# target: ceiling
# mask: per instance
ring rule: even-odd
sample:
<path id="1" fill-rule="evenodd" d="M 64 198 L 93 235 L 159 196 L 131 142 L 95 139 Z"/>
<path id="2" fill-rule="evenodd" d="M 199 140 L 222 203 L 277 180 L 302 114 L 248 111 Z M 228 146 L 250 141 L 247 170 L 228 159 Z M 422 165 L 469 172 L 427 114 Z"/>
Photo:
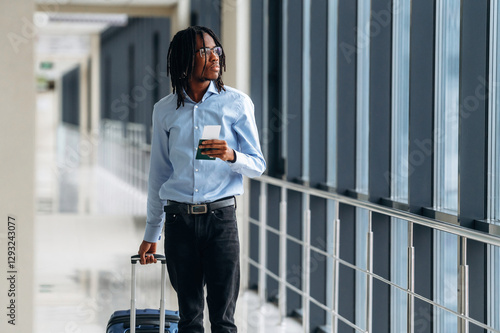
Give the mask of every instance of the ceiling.
<path id="1" fill-rule="evenodd" d="M 92 6 L 96 5 L 105 6 L 162 6 L 170 6 L 177 3 L 177 0 L 35 0 L 36 4 L 41 5 L 87 5 Z"/>
<path id="2" fill-rule="evenodd" d="M 36 27 L 37 35 L 35 42 L 35 67 L 37 72 L 45 77 L 52 78 L 60 76 L 67 70 L 79 63 L 90 54 L 91 35 L 98 34 L 111 26 L 126 26 L 128 21 L 128 14 L 141 16 L 151 14 L 161 13 L 163 9 L 167 9 L 185 0 L 35 0 L 37 10 L 33 18 L 33 22 Z M 52 69 L 40 69 L 40 62 L 48 62 L 53 63 Z"/>

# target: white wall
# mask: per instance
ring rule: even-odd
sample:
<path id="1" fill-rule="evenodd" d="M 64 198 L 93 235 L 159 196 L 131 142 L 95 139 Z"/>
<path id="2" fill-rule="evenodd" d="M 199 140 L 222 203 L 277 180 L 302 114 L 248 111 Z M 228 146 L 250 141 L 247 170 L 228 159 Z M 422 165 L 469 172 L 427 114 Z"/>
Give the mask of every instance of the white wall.
<path id="1" fill-rule="evenodd" d="M 0 332 L 19 333 L 32 332 L 33 314 L 33 240 L 34 198 L 34 153 L 35 105 L 33 45 L 36 35 L 36 27 L 33 22 L 34 0 L 4 1 L 0 2 L 0 54 L 0 99 L 1 103 L 0 118 L 0 239 Z M 8 267 L 8 216 L 15 217 L 15 261 L 12 268 Z M 7 316 L 11 300 L 15 306 L 14 326 L 7 322 L 12 319 Z M 12 292 L 8 279 L 13 276 Z"/>
<path id="2" fill-rule="evenodd" d="M 221 1 L 222 6 L 221 11 L 221 21 L 222 25 L 221 29 L 222 43 L 226 56 L 226 71 L 223 75 L 223 82 L 248 94 L 250 93 L 250 0 L 235 0 L 233 1 Z M 237 217 L 239 226 L 239 232 L 241 259 L 241 277 L 240 290 L 245 291 L 248 287 L 248 264 L 245 259 L 249 256 L 249 246 L 248 242 L 249 226 L 248 218 L 249 200 L 249 192 L 250 192 L 248 179 L 245 178 L 244 184 L 245 188 L 245 195 L 237 197 L 238 201 Z"/>

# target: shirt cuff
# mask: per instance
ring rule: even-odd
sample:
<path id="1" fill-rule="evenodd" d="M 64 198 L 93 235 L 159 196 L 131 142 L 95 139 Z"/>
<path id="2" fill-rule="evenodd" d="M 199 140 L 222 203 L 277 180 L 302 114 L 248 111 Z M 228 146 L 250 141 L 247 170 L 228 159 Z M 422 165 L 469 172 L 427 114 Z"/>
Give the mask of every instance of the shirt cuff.
<path id="1" fill-rule="evenodd" d="M 235 150 L 234 149 L 235 155 L 235 162 L 233 162 L 227 161 L 232 171 L 237 172 L 242 169 L 245 165 L 245 155 Z"/>
<path id="2" fill-rule="evenodd" d="M 161 238 L 161 234 L 162 226 L 153 226 L 148 224 L 146 227 L 145 234 L 143 240 L 152 243 L 156 243 Z"/>

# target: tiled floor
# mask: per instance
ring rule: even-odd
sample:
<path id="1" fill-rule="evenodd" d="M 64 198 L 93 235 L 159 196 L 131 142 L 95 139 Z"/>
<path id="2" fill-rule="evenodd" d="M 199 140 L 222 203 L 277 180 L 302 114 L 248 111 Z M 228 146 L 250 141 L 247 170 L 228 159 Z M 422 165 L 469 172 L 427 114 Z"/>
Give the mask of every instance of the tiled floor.
<path id="1" fill-rule="evenodd" d="M 102 170 L 87 166 L 65 164 L 61 170 L 60 156 L 71 150 L 72 140 L 68 135 L 57 130 L 54 108 L 55 98 L 50 92 L 39 95 L 38 103 L 37 168 L 37 209 L 35 237 L 36 268 L 35 333 L 85 333 L 104 332 L 110 315 L 114 310 L 130 308 L 130 255 L 136 253 L 144 231 L 144 217 L 135 217 L 124 209 L 124 205 L 136 204 L 143 205 L 145 197 L 128 189 L 124 190 L 126 185 Z M 277 308 L 269 303 L 261 307 L 255 292 L 243 291 L 240 296 L 237 307 L 236 321 L 240 332 L 302 332 L 301 325 L 288 317 L 281 325 Z M 159 264 L 138 268 L 138 307 L 158 307 L 159 297 Z M 167 288 L 167 308 L 176 309 L 176 294 L 171 288 Z M 208 321 L 205 326 L 210 332 Z"/>

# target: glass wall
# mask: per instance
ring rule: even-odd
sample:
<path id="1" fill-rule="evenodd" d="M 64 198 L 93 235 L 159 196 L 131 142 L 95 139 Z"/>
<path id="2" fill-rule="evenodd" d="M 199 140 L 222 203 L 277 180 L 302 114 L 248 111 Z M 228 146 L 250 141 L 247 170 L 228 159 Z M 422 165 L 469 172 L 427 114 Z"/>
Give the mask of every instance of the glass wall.
<path id="1" fill-rule="evenodd" d="M 496 78 L 489 80 L 491 96 L 488 124 L 488 137 L 483 147 L 488 141 L 488 216 L 461 216 L 465 195 L 459 193 L 459 181 L 469 177 L 460 166 L 469 156 L 461 144 L 468 139 L 460 133 L 460 127 L 471 123 L 469 118 L 460 116 L 461 90 L 472 74 L 464 75 L 464 30 L 471 27 L 462 23 L 463 17 L 476 18 L 460 8 L 468 1 L 452 0 L 391 0 L 312 0 L 290 1 L 252 0 L 251 93 L 264 148 L 267 155 L 269 176 L 383 205 L 390 205 L 432 218 L 442 216 L 459 222 L 466 217 L 471 226 L 480 217 L 496 221 L 499 217 L 499 128 L 497 111 L 500 95 Z M 408 288 L 408 248 L 414 248 L 415 292 L 453 311 L 458 311 L 458 238 L 454 236 L 415 224 L 410 232 L 407 221 L 393 219 L 349 206 L 288 191 L 287 229 L 289 234 L 299 239 L 304 236 L 304 209 L 311 209 L 312 236 L 326 231 L 324 249 L 331 254 L 336 250 L 334 220 L 340 219 L 339 257 L 343 262 L 338 270 L 340 290 L 335 294 L 333 259 L 326 260 L 324 277 L 319 277 L 319 267 L 311 277 L 311 286 L 305 286 L 302 274 L 294 283 L 295 288 L 316 290 L 329 308 L 335 307 L 335 296 L 339 296 L 338 314 L 343 317 L 338 321 L 326 309 L 309 302 L 305 309 L 310 309 L 311 328 L 336 326 L 339 331 L 349 330 L 347 322 L 378 332 L 403 332 L 407 330 L 408 312 L 407 294 L 403 290 Z M 436 332 L 456 332 L 457 316 L 415 297 L 415 328 Z M 494 326 L 500 303 L 500 288 L 495 287 L 500 278 L 500 251 L 489 249 L 489 322 Z M 492 0 L 487 10 L 491 17 L 490 77 L 496 75 L 498 60 L 498 4 Z M 377 288 L 380 279 L 373 277 L 374 313 L 381 314 L 370 318 L 369 285 L 367 278 L 368 244 L 373 234 L 373 274 L 399 286 Z M 303 299 L 297 289 L 287 288 L 287 313 L 300 316 L 304 311 Z M 286 262 L 287 270 L 303 265 L 303 246 L 288 245 Z M 250 246 L 254 253 L 260 247 L 255 236 Z M 277 206 L 274 198 L 268 198 L 267 207 Z M 266 265 L 271 272 L 274 264 L 270 258 Z M 470 250 L 469 263 L 478 254 Z M 465 32 L 469 38 L 477 30 Z"/>
<path id="2" fill-rule="evenodd" d="M 358 0 L 357 17 L 357 41 L 356 50 L 357 54 L 356 101 L 356 192 L 364 194 L 368 194 L 369 188 L 369 133 L 370 111 L 369 107 L 370 85 L 370 25 L 371 11 L 370 0 Z M 356 265 L 366 270 L 367 256 L 367 234 L 369 230 L 368 215 L 367 210 L 356 208 Z M 358 271 L 356 274 L 356 324 L 362 328 L 366 328 L 366 289 L 367 279 L 365 274 Z"/>
<path id="3" fill-rule="evenodd" d="M 490 223 L 500 224 L 500 115 L 498 114 L 500 110 L 500 53 L 500 7 L 497 1 L 493 0 L 490 3 L 490 78 L 489 83 L 490 99 L 488 115 L 488 192 L 487 217 Z M 490 267 L 488 277 L 488 324 L 495 328 L 500 330 L 500 318 L 498 314 L 500 310 L 500 287 L 497 282 L 500 281 L 500 248 L 493 246 L 488 246 L 488 260 Z"/>
<path id="4" fill-rule="evenodd" d="M 458 156 L 459 104 L 459 67 L 460 45 L 460 0 L 455 0 L 437 1 L 436 12 L 436 48 L 435 61 L 436 65 L 435 82 L 435 114 L 434 145 L 435 152 L 434 173 L 434 209 L 456 215 L 458 211 Z M 442 232 L 436 231 L 434 237 L 434 251 L 435 255 L 434 266 L 434 297 L 436 302 L 452 310 L 457 311 L 457 250 L 458 240 L 456 236 Z M 436 309 L 436 319 L 434 323 L 435 332 L 456 332 L 457 320 L 455 316 L 440 309 Z"/>
<path id="5" fill-rule="evenodd" d="M 408 151 L 409 125 L 409 81 L 410 49 L 410 22 L 411 0 L 394 0 L 392 10 L 393 15 L 392 44 L 392 90 L 391 157 L 391 171 L 390 175 L 391 189 L 391 200 L 403 203 L 408 203 L 408 174 L 409 170 Z M 407 289 L 407 269 L 408 227 L 407 222 L 399 219 L 391 219 L 391 281 L 403 288 Z M 399 289 L 391 288 L 391 332 L 397 333 L 406 331 L 407 311 L 407 295 Z"/>

